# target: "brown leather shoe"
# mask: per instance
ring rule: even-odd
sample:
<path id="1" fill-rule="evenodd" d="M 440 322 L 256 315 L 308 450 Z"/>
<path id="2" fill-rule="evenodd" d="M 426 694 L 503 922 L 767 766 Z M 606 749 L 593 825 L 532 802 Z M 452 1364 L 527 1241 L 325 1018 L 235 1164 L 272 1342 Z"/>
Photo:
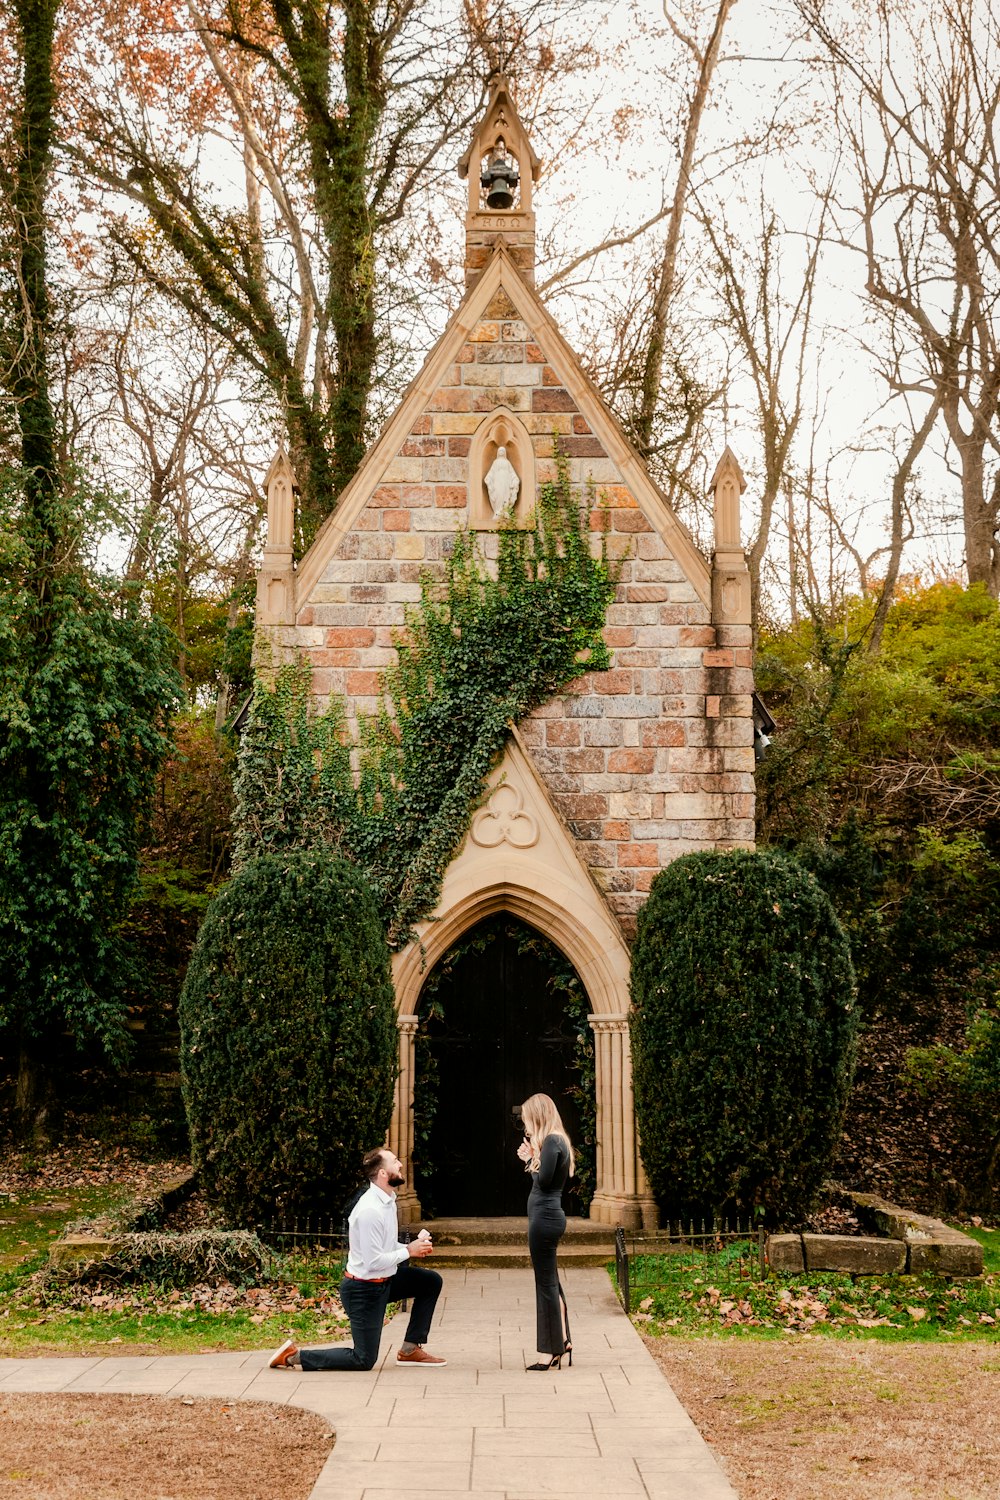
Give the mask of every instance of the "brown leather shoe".
<path id="1" fill-rule="evenodd" d="M 269 1360 L 269 1368 L 276 1369 L 290 1369 L 298 1355 L 298 1348 L 290 1338 L 281 1346 Z"/>
<path id="2" fill-rule="evenodd" d="M 445 1359 L 431 1355 L 420 1346 L 416 1346 L 411 1352 L 403 1352 L 401 1348 L 397 1353 L 396 1360 L 397 1364 L 409 1366 L 436 1367 L 442 1367 L 448 1363 Z"/>

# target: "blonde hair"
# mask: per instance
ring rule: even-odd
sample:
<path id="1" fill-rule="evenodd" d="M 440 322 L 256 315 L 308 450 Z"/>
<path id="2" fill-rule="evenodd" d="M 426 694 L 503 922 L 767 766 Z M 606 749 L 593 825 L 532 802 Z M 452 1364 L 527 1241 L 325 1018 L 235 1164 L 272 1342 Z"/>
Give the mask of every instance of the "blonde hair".
<path id="1" fill-rule="evenodd" d="M 542 1145 L 549 1135 L 559 1135 L 565 1140 L 569 1153 L 569 1175 L 573 1177 L 575 1170 L 575 1159 L 572 1145 L 554 1102 L 546 1093 L 536 1093 L 528 1098 L 521 1107 L 522 1119 L 526 1138 L 531 1146 L 532 1155 L 526 1166 L 526 1171 L 535 1172 L 539 1171 Z"/>

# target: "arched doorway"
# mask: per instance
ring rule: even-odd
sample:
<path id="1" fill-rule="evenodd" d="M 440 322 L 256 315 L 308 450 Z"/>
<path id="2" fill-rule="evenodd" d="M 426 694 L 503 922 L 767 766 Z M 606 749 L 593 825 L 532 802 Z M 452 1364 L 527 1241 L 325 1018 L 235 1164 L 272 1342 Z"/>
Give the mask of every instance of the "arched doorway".
<path id="1" fill-rule="evenodd" d="M 515 1152 L 522 1136 L 512 1108 L 533 1092 L 546 1092 L 555 1099 L 578 1152 L 578 1173 L 564 1200 L 569 1214 L 585 1212 L 593 1191 L 595 1120 L 593 1033 L 588 1018 L 590 1006 L 583 984 L 565 955 L 540 932 L 506 911 L 486 918 L 464 934 L 435 967 L 421 991 L 414 1063 L 414 1184 L 425 1214 L 450 1217 L 491 1217 L 524 1214 L 529 1183 Z"/>

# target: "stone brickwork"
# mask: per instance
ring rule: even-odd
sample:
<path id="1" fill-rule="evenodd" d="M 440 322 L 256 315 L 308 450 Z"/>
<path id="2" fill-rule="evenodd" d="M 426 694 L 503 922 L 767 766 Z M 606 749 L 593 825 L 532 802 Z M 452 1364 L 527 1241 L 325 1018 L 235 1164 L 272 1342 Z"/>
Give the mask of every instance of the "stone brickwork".
<path id="1" fill-rule="evenodd" d="M 605 638 L 613 653 L 611 670 L 589 674 L 519 727 L 554 804 L 576 840 L 580 855 L 627 935 L 657 871 L 684 851 L 751 845 L 754 813 L 750 637 L 747 625 L 712 625 L 710 604 L 703 600 L 581 409 L 587 389 L 571 390 L 507 291 L 500 288 L 461 340 L 379 475 L 378 482 L 297 609 L 294 626 L 275 632 L 282 643 L 309 654 L 318 697 L 344 696 L 351 716 L 376 709 L 380 671 L 394 659 L 393 636 L 404 624 L 405 607 L 419 598 L 421 573 L 441 569 L 457 529 L 469 524 L 469 450 L 479 425 L 500 407 L 515 413 L 531 436 L 538 484 L 555 477 L 554 443 L 558 442 L 582 496 L 591 490 L 591 525 L 621 569 L 616 597 L 608 612 Z M 486 556 L 495 555 L 496 537 L 483 531 L 479 541 Z"/>

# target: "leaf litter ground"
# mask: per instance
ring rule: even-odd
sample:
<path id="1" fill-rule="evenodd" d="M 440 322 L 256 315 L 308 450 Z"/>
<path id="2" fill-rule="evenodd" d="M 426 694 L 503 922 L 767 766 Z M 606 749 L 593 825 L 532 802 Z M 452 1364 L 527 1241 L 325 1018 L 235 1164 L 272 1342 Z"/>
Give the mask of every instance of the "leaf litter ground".
<path id="1" fill-rule="evenodd" d="M 741 1500 L 838 1500 L 838 1496 L 878 1500 L 993 1500 L 1000 1492 L 1000 1345 L 888 1344 L 869 1339 L 848 1342 L 807 1334 L 770 1340 L 646 1338 L 647 1347 L 725 1468 Z"/>

